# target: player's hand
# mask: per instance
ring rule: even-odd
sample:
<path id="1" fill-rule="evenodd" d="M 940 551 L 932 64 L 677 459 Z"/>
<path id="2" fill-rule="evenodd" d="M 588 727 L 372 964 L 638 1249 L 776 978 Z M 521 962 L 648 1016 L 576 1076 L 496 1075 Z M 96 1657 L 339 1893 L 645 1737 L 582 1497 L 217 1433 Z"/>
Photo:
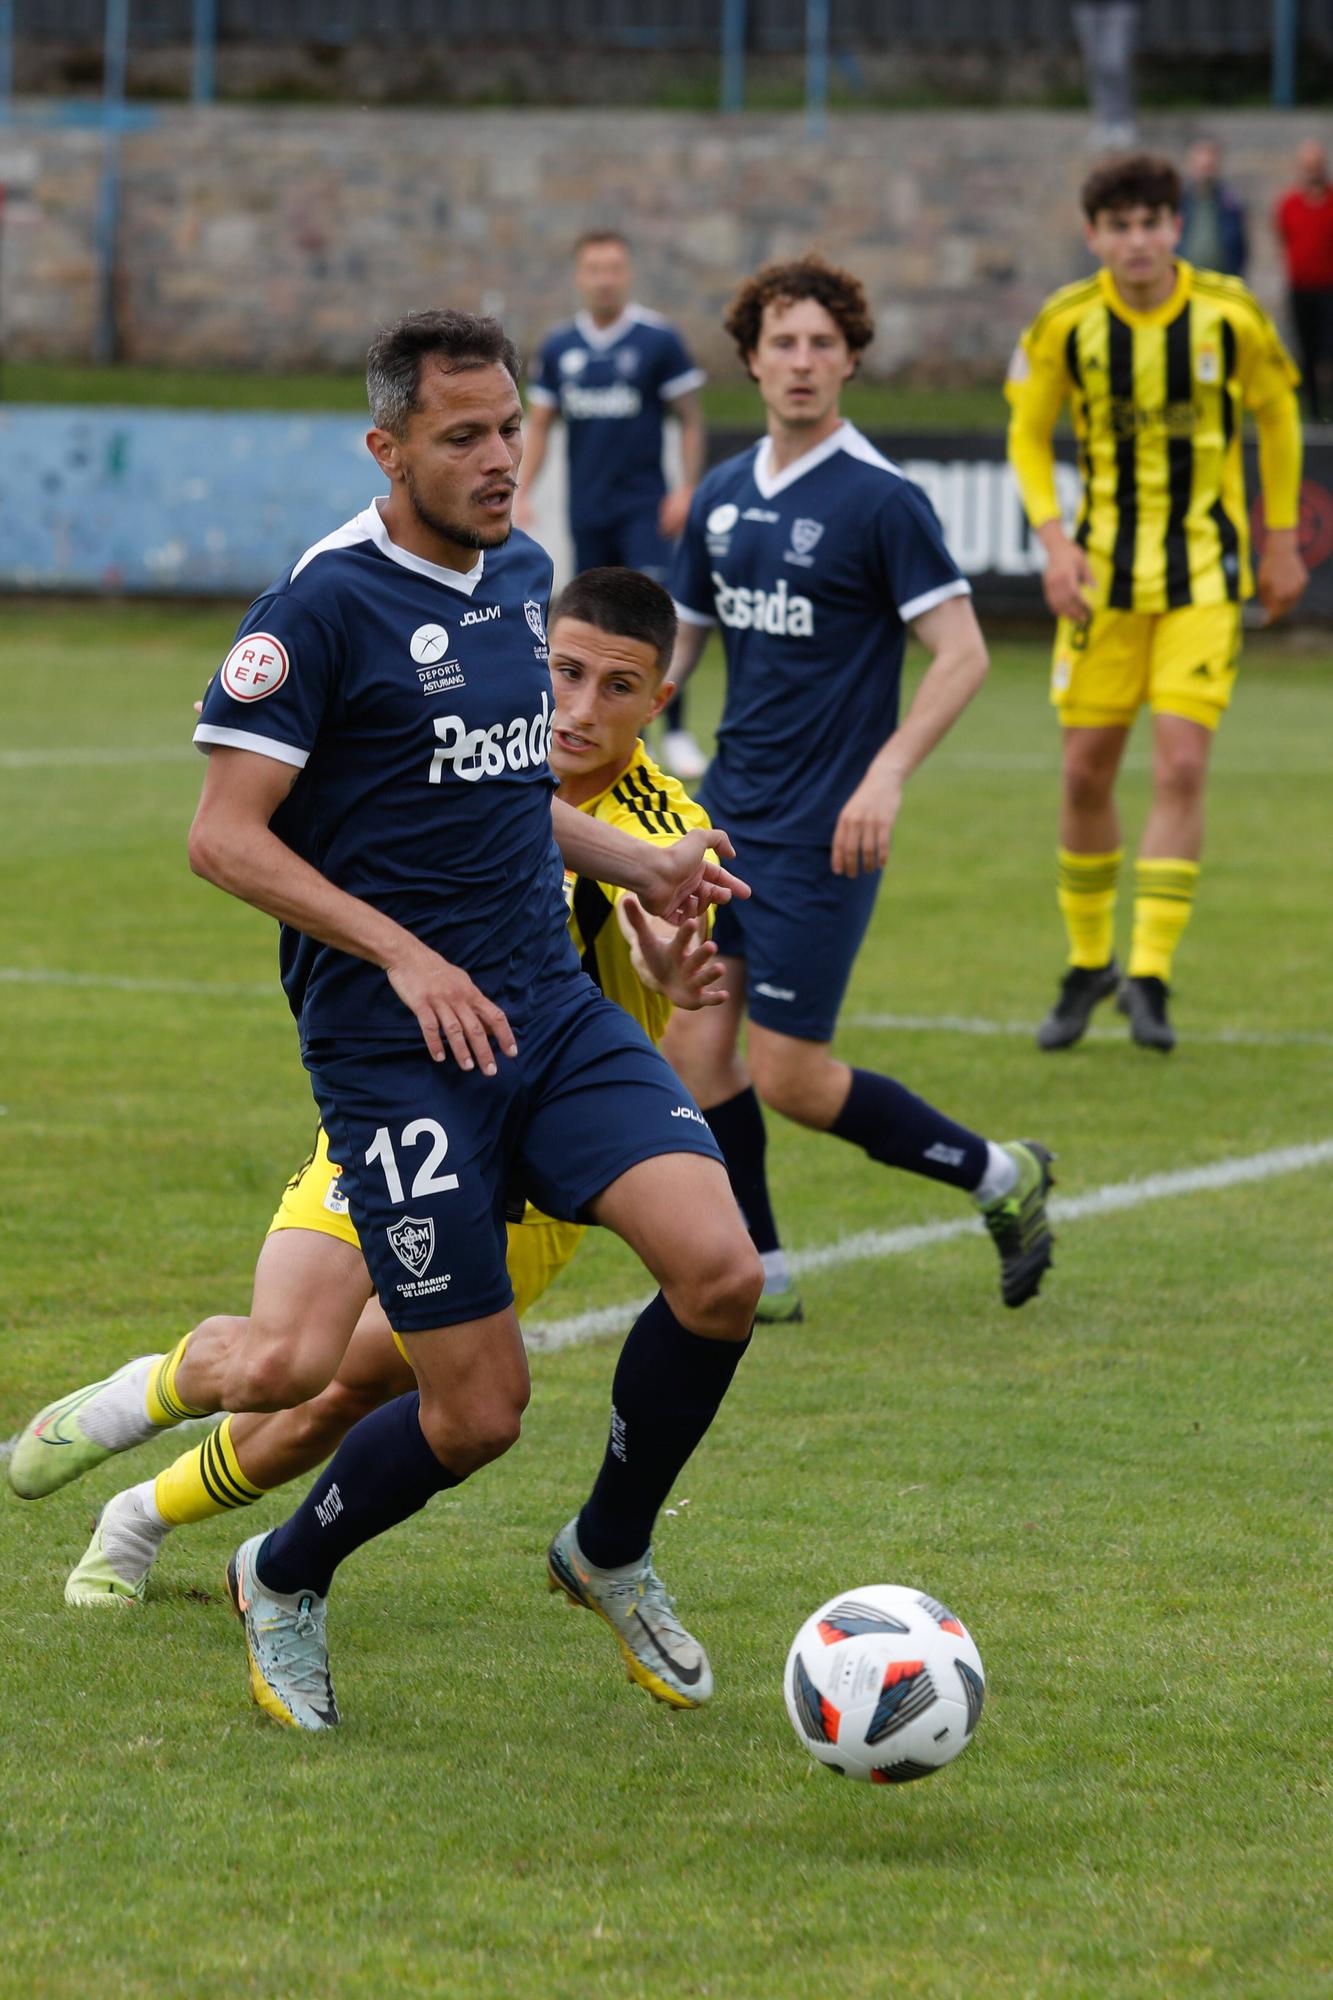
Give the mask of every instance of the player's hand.
<path id="1" fill-rule="evenodd" d="M 451 1053 L 462 1071 L 479 1067 L 488 1077 L 498 1073 L 492 1043 L 511 1058 L 517 1054 L 516 1043 L 504 1012 L 483 994 L 464 971 L 425 946 L 420 946 L 384 968 L 395 993 L 417 1020 L 433 1061 L 442 1061 Z"/>
<path id="2" fill-rule="evenodd" d="M 835 826 L 831 852 L 832 873 L 850 878 L 884 869 L 887 862 L 893 833 L 902 800 L 904 778 L 896 770 L 878 771 L 871 769 L 841 810 Z"/>
<path id="3" fill-rule="evenodd" d="M 1258 572 L 1257 592 L 1269 623 L 1281 618 L 1298 603 L 1308 585 L 1309 574 L 1300 554 L 1295 530 L 1268 533 Z"/>
<path id="4" fill-rule="evenodd" d="M 1048 561 L 1042 576 L 1042 585 L 1047 606 L 1056 617 L 1072 619 L 1076 624 L 1086 623 L 1092 612 L 1091 593 L 1095 577 L 1086 553 L 1076 542 L 1061 533 L 1047 541 Z"/>
<path id="5" fill-rule="evenodd" d="M 658 532 L 667 539 L 676 540 L 684 533 L 693 496 L 693 488 L 682 486 L 669 491 L 660 502 L 657 517 Z"/>
<path id="6" fill-rule="evenodd" d="M 692 830 L 669 847 L 650 849 L 645 857 L 652 875 L 652 887 L 640 888 L 639 899 L 645 909 L 676 926 L 699 916 L 712 904 L 725 904 L 734 896 L 743 900 L 752 894 L 748 885 L 710 857 L 710 851 L 725 858 L 734 858 L 735 849 L 727 834 L 717 827 Z"/>
<path id="7" fill-rule="evenodd" d="M 724 972 L 715 944 L 707 936 L 706 918 L 701 917 L 677 926 L 669 936 L 662 934 L 632 892 L 626 892 L 619 905 L 632 931 L 636 970 L 674 1006 L 691 1012 L 721 1004 L 729 997 L 722 983 Z"/>

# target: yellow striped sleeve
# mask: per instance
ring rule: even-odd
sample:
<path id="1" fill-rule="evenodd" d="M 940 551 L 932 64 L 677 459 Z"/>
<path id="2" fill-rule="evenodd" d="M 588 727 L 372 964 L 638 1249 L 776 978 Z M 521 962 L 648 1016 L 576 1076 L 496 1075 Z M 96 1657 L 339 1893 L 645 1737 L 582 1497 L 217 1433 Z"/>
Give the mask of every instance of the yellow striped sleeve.
<path id="1" fill-rule="evenodd" d="M 1046 309 L 1020 338 L 1009 367 L 1004 393 L 1012 408 L 1007 441 L 1009 459 L 1030 521 L 1035 529 L 1060 515 L 1055 482 L 1055 459 L 1052 438 L 1058 415 L 1071 387 L 1064 351 L 1071 315 Z"/>

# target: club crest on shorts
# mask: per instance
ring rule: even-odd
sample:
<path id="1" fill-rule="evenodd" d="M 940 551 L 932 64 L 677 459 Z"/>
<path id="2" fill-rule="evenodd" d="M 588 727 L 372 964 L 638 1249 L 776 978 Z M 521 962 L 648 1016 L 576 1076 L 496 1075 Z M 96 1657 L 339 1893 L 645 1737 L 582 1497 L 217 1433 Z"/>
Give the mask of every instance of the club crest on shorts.
<path id="1" fill-rule="evenodd" d="M 433 1218 L 421 1219 L 404 1215 L 386 1229 L 388 1243 L 399 1260 L 414 1277 L 421 1277 L 432 1260 L 435 1244 L 435 1230 Z"/>
<path id="2" fill-rule="evenodd" d="M 539 644 L 546 644 L 546 632 L 542 607 L 539 601 L 530 599 L 524 601 L 524 614 L 529 627 Z"/>

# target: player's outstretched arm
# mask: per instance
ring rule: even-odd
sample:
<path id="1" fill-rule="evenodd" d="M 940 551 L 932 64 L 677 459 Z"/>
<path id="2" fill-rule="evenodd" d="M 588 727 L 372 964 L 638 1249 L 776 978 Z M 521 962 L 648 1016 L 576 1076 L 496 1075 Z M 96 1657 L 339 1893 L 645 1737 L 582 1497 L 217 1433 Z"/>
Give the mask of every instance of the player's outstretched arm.
<path id="1" fill-rule="evenodd" d="M 372 905 L 339 889 L 273 834 L 268 824 L 298 775 L 291 766 L 255 752 L 217 745 L 211 750 L 202 793 L 189 836 L 189 860 L 193 871 L 231 894 L 321 942 L 382 967 L 399 997 L 416 1017 L 432 1058 L 443 1061 L 447 1049 L 463 1069 L 481 1068 L 488 1076 L 497 1073 L 492 1042 L 509 1056 L 517 1052 L 505 1014 L 482 994 L 468 976 Z"/>
<path id="2" fill-rule="evenodd" d="M 628 892 L 615 905 L 618 924 L 630 947 L 631 962 L 642 985 L 666 998 L 674 1006 L 690 1012 L 721 1004 L 728 998 L 716 946 L 707 936 L 707 921 L 703 917 L 669 928 L 647 914 L 633 894 Z"/>
<path id="3" fill-rule="evenodd" d="M 661 846 L 633 837 L 556 799 L 552 803 L 553 832 L 564 861 L 572 872 L 633 891 L 645 909 L 675 925 L 697 916 L 711 904 L 750 896 L 749 886 L 710 857 L 710 853 L 729 859 L 735 850 L 727 834 L 719 828 L 695 829 L 670 845 Z"/>
<path id="4" fill-rule="evenodd" d="M 527 411 L 524 427 L 524 456 L 521 483 L 514 507 L 514 521 L 519 528 L 526 531 L 531 527 L 533 519 L 532 493 L 545 463 L 551 432 L 558 413 L 555 408 L 533 402 Z"/>
<path id="5" fill-rule="evenodd" d="M 911 630 L 933 656 L 907 714 L 873 760 L 861 782 L 838 816 L 831 851 L 833 873 L 850 877 L 885 867 L 906 781 L 954 723 L 981 686 L 988 669 L 988 652 L 969 597 L 956 595 L 915 619 Z"/>

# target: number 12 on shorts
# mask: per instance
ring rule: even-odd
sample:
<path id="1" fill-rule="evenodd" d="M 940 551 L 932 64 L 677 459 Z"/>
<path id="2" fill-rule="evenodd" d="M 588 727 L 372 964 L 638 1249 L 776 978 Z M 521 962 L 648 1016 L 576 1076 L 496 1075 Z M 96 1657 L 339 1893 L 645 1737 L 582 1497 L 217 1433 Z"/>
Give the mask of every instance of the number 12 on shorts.
<path id="1" fill-rule="evenodd" d="M 399 1142 L 400 1149 L 410 1152 L 429 1140 L 429 1149 L 412 1181 L 410 1194 L 413 1199 L 457 1189 L 460 1183 L 456 1173 L 441 1174 L 436 1171 L 448 1153 L 448 1140 L 444 1129 L 436 1120 L 422 1117 L 411 1122 L 402 1129 Z M 367 1164 L 379 1164 L 383 1171 L 390 1200 L 396 1205 L 402 1204 L 406 1197 L 393 1141 L 388 1126 L 380 1126 L 364 1157 Z"/>

